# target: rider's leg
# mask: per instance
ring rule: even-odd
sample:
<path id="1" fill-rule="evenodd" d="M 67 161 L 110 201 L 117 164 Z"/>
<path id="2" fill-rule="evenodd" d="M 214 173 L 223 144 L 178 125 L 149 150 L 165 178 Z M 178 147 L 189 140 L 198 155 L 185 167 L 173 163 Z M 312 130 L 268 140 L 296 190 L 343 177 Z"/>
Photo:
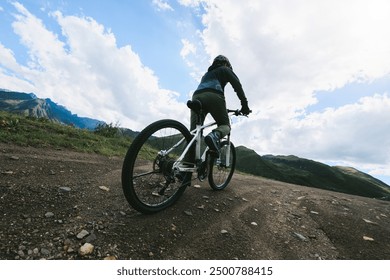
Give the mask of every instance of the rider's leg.
<path id="1" fill-rule="evenodd" d="M 217 123 L 217 128 L 215 129 L 205 137 L 205 141 L 209 148 L 214 151 L 219 152 L 219 145 L 220 139 L 229 134 L 231 129 L 230 126 L 230 122 L 229 117 L 227 112 L 225 99 L 223 95 L 211 92 L 200 94 L 200 97 L 205 109 L 209 112 Z"/>
<path id="2" fill-rule="evenodd" d="M 231 129 L 230 124 L 230 120 L 227 111 L 226 104 L 224 96 L 218 94 L 214 94 L 217 95 L 212 97 L 213 106 L 209 108 L 209 111 L 212 116 L 217 123 L 217 128 L 212 131 L 217 132 L 218 132 L 220 137 L 221 138 L 222 138 L 229 134 Z"/>
<path id="3" fill-rule="evenodd" d="M 189 163 L 191 164 L 195 163 L 195 156 L 196 150 L 195 152 L 196 146 L 195 142 L 190 148 L 188 152 L 185 156 L 183 160 L 185 163 Z M 196 113 L 194 113 L 191 109 L 190 122 L 190 131 L 194 130 L 196 127 L 198 119 L 197 119 L 198 117 Z M 207 114 L 207 112 L 201 116 L 201 119 L 202 125 Z M 197 98 L 193 98 L 194 101 Z"/>

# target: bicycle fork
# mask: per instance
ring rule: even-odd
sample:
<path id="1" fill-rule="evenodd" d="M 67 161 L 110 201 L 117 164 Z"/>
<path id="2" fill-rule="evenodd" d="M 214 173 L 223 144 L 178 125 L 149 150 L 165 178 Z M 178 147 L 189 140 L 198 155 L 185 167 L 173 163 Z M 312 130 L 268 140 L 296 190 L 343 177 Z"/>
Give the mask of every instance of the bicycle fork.
<path id="1" fill-rule="evenodd" d="M 231 148 L 230 141 L 230 134 L 228 134 L 227 137 L 227 141 L 226 154 L 225 163 L 225 167 L 229 167 L 230 165 L 230 152 Z"/>
<path id="2" fill-rule="evenodd" d="M 226 167 L 224 168 L 230 167 L 231 163 L 231 156 L 230 152 L 231 152 L 230 138 L 230 134 L 228 134 L 225 138 L 221 139 L 221 144 L 223 139 L 224 139 L 227 144 L 224 151 L 221 148 L 218 158 L 215 158 L 215 161 L 209 161 L 208 157 L 210 156 L 209 150 L 208 146 L 206 149 L 204 153 L 201 158 L 201 160 L 202 164 L 206 164 L 206 168 L 207 168 L 209 164 L 214 164 L 214 163 L 219 167 Z"/>

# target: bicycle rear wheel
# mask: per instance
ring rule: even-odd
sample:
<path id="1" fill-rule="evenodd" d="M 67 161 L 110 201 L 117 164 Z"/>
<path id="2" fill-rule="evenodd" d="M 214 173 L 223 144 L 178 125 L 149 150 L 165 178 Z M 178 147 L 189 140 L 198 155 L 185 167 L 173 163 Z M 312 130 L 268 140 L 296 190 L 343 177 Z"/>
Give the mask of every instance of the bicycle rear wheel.
<path id="1" fill-rule="evenodd" d="M 219 158 L 213 157 L 210 158 L 210 169 L 208 178 L 210 186 L 215 190 L 221 190 L 225 188 L 229 183 L 233 175 L 235 169 L 236 159 L 236 155 L 235 148 L 232 142 L 224 141 L 221 144 L 220 154 L 219 152 Z"/>
<path id="2" fill-rule="evenodd" d="M 178 200 L 191 180 L 191 173 L 176 174 L 172 167 L 175 162 L 180 156 L 191 139 L 191 134 L 184 125 L 177 121 L 168 119 L 158 121 L 149 125 L 136 137 L 129 148 L 124 160 L 122 171 L 122 186 L 125 197 L 130 205 L 138 211 L 146 214 L 160 211 L 168 207 Z"/>

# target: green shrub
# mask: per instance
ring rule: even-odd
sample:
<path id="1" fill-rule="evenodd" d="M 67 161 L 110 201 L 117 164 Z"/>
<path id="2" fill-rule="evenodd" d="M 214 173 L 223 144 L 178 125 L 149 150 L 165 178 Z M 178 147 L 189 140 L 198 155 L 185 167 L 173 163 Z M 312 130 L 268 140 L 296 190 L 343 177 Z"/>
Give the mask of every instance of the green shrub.
<path id="1" fill-rule="evenodd" d="M 119 126 L 116 122 L 115 126 L 113 123 L 107 124 L 103 122 L 102 122 L 98 124 L 95 129 L 94 132 L 99 135 L 110 138 L 117 136 L 118 136 L 120 131 Z"/>

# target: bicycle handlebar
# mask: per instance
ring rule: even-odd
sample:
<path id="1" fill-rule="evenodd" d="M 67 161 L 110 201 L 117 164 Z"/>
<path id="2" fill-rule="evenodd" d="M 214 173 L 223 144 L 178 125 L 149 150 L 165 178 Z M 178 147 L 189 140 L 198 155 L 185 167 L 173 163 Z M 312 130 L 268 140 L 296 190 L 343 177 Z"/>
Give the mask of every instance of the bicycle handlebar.
<path id="1" fill-rule="evenodd" d="M 229 113 L 233 113 L 233 115 L 238 116 L 243 116 L 248 117 L 249 114 L 246 115 L 241 112 L 241 110 L 237 109 L 235 110 L 227 109 L 228 114 Z M 252 110 L 250 110 L 249 113 L 252 113 Z"/>

